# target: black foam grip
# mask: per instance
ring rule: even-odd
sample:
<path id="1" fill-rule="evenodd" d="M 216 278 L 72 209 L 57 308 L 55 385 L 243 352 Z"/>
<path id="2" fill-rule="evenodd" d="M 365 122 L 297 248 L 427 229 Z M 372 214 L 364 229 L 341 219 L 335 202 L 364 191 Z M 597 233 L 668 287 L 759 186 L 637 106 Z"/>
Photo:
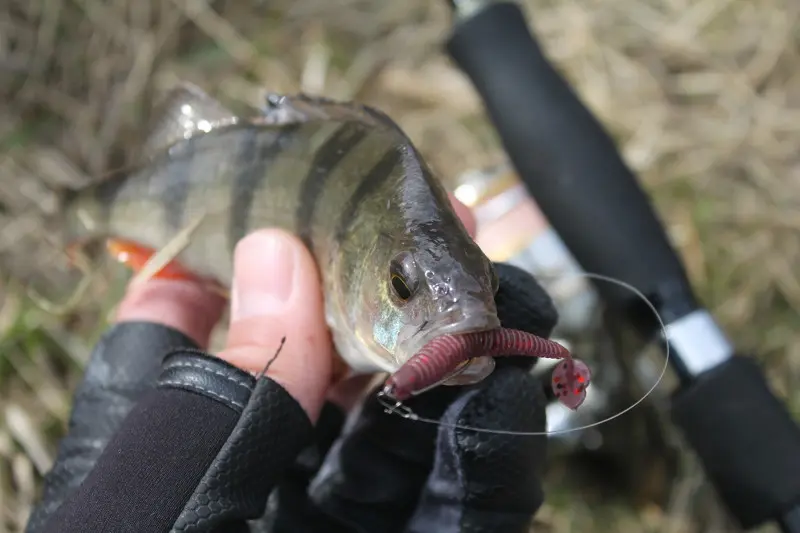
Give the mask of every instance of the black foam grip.
<path id="1" fill-rule="evenodd" d="M 613 277 L 632 284 L 650 296 L 664 301 L 668 311 L 681 315 L 696 308 L 683 268 L 649 202 L 632 173 L 623 162 L 611 138 L 545 57 L 528 28 L 522 10 L 513 3 L 496 3 L 457 25 L 446 45 L 449 54 L 476 87 L 511 159 L 528 189 L 576 259 L 586 271 Z M 599 283 L 598 290 L 613 305 L 624 308 L 638 298 L 630 291 L 610 283 Z"/>
<path id="2" fill-rule="evenodd" d="M 800 503 L 781 517 L 778 523 L 780 530 L 784 533 L 800 533 Z"/>
<path id="3" fill-rule="evenodd" d="M 691 386 L 675 395 L 673 406 L 673 418 L 703 462 L 707 474 L 714 483 L 727 506 L 745 528 L 750 528 L 783 516 L 800 502 L 800 429 L 781 403 L 770 390 L 758 365 L 750 358 L 738 356 L 703 375 Z"/>

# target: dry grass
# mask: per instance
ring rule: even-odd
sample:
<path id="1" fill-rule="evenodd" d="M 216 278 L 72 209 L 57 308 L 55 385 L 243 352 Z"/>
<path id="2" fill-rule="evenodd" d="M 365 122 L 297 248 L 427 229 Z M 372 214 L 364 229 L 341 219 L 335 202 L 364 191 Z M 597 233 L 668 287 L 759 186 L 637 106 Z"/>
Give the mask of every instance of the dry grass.
<path id="1" fill-rule="evenodd" d="M 94 287 L 95 297 L 66 319 L 43 314 L 21 295 L 20 286 L 64 287 L 75 280 L 62 269 L 59 253 L 49 242 L 45 221 L 55 213 L 58 190 L 79 186 L 126 162 L 140 137 L 153 93 L 179 78 L 188 79 L 227 99 L 256 103 L 263 87 L 280 92 L 306 91 L 341 98 L 356 98 L 384 109 L 403 126 L 445 178 L 503 158 L 472 89 L 441 54 L 449 20 L 445 2 L 363 0 L 219 2 L 212 7 L 200 0 L 33 0 L 7 0 L 0 12 L 0 192 L 0 395 L 3 412 L 0 427 L 0 531 L 20 531 L 64 426 L 71 391 L 110 304 L 105 287 Z M 773 385 L 800 418 L 800 365 L 800 278 L 796 271 L 800 249 L 800 37 L 797 32 L 800 10 L 795 0 L 734 0 L 527 1 L 534 26 L 548 52 L 619 141 L 625 155 L 652 194 L 701 294 L 740 346 L 756 349 L 767 365 Z M 557 467 L 548 483 L 551 499 L 539 515 L 540 531 L 627 531 L 694 532 L 731 531 L 689 454 L 675 483 L 668 504 L 633 507 L 631 498 L 617 501 L 570 484 Z"/>

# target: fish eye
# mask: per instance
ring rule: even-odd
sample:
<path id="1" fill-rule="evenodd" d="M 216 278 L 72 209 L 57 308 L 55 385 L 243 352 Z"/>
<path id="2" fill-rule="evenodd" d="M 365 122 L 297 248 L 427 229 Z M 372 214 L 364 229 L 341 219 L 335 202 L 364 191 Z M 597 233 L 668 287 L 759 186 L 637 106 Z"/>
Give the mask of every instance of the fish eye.
<path id="1" fill-rule="evenodd" d="M 406 281 L 400 275 L 396 274 L 392 274 L 391 280 L 392 286 L 396 294 L 401 300 L 405 301 L 411 298 L 412 294 L 410 289 Z"/>
<path id="2" fill-rule="evenodd" d="M 406 252 L 402 252 L 393 259 L 390 264 L 390 282 L 395 295 L 403 302 L 408 301 L 413 296 L 417 289 L 418 285 L 418 280 L 416 274 L 416 266 L 410 253 Z"/>

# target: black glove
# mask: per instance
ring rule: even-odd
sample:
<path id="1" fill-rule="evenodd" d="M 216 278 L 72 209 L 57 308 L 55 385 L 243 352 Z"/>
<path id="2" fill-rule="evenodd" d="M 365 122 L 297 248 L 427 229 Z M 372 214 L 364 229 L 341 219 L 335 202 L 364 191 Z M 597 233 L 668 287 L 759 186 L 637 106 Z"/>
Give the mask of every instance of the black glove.
<path id="1" fill-rule="evenodd" d="M 169 327 L 150 323 L 125 323 L 112 327 L 101 339 L 93 351 L 83 378 L 75 393 L 67 435 L 60 443 L 54 466 L 44 480 L 41 502 L 34 509 L 28 522 L 26 533 L 37 533 L 69 494 L 82 483 L 125 418 L 143 395 L 154 387 L 161 368 L 161 357 L 174 349 L 183 348 L 197 349 L 196 344 L 187 336 Z"/>
<path id="2" fill-rule="evenodd" d="M 385 414 L 373 390 L 359 412 L 352 413 L 346 428 L 329 451 L 325 446 L 331 435 L 322 436 L 316 450 L 295 464 L 288 480 L 275 492 L 273 510 L 264 518 L 274 524 L 258 531 L 280 533 L 292 531 L 397 532 L 526 532 L 543 499 L 540 478 L 544 466 L 547 438 L 543 436 L 518 436 L 451 429 Z M 439 387 L 405 402 L 417 414 L 449 424 L 526 432 L 546 430 L 545 401 L 542 385 L 529 372 L 536 358 L 498 358 L 496 370 L 482 382 L 472 387 Z M 496 299 L 502 326 L 524 330 L 547 338 L 558 320 L 551 299 L 531 276 L 513 266 L 497 264 L 500 286 Z"/>
<path id="3" fill-rule="evenodd" d="M 141 472 L 134 453 L 121 453 L 134 437 L 133 429 L 158 437 L 178 425 L 186 437 L 170 450 L 195 456 L 191 463 L 172 458 L 173 471 L 160 472 L 159 482 L 174 482 L 175 497 L 160 506 L 164 518 L 175 531 L 246 531 L 245 519 L 251 519 L 250 532 L 323 531 L 391 532 L 396 531 L 526 531 L 543 498 L 539 480 L 545 457 L 546 437 L 513 436 L 439 427 L 386 414 L 371 393 L 339 437 L 345 415 L 332 405 L 326 406 L 313 434 L 303 411 L 275 382 L 265 378 L 256 383 L 252 377 L 215 358 L 193 352 L 190 340 L 162 326 L 126 324 L 113 328 L 96 350 L 76 399 L 69 435 L 62 442 L 57 463 L 45 482 L 45 497 L 33 515 L 27 531 L 35 533 L 69 494 L 71 498 L 54 521 L 74 519 L 91 494 L 108 499 L 104 517 L 118 517 L 115 531 L 137 531 L 133 517 L 144 520 L 159 512 L 146 509 L 128 509 L 116 503 L 108 481 L 117 472 Z M 534 359 L 502 358 L 492 376 L 473 387 L 441 387 L 406 402 L 419 415 L 468 426 L 530 432 L 545 430 L 545 399 L 541 385 L 528 372 Z M 557 320 L 551 300 L 530 276 L 508 265 L 497 265 L 501 281 L 497 301 L 502 325 L 548 336 Z M 96 377 L 138 360 L 138 384 L 116 388 L 113 381 Z M 104 404 L 114 409 L 102 415 L 89 398 L 124 398 Z M 164 364 L 158 387 L 153 387 L 161 354 L 179 348 Z M 110 440 L 138 395 L 141 399 L 121 430 Z M 171 420 L 163 419 L 163 405 L 180 406 Z M 85 483 L 75 492 L 105 446 L 106 451 Z M 203 412 L 212 428 L 205 437 L 190 432 L 203 431 Z M 158 442 L 145 447 L 158 451 Z M 137 343 L 130 339 L 138 328 Z"/>

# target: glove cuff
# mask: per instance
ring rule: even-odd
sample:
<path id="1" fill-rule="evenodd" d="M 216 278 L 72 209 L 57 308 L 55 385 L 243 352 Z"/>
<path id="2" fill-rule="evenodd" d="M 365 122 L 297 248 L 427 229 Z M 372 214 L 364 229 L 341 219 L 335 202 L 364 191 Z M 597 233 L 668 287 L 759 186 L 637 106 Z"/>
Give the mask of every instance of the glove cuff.
<path id="1" fill-rule="evenodd" d="M 160 363 L 162 355 L 177 348 L 196 349 L 195 342 L 179 331 L 164 325 L 146 322 L 124 322 L 113 325 L 101 338 L 93 349 L 82 381 L 75 393 L 69 423 L 69 432 L 60 443 L 55 464 L 45 478 L 41 500 L 32 511 L 25 533 L 39 533 L 49 518 L 62 504 L 69 494 L 76 490 L 89 474 L 108 443 L 139 400 L 154 387 L 161 370 Z"/>
<path id="2" fill-rule="evenodd" d="M 190 349 L 180 349 L 170 353 L 163 359 L 162 370 L 157 382 L 158 388 L 175 388 L 191 391 L 205 396 L 213 400 L 221 402 L 240 414 L 249 400 L 256 383 L 255 377 L 223 360 L 198 350 Z"/>
<path id="3" fill-rule="evenodd" d="M 279 384 L 265 375 L 257 380 L 249 374 L 219 359 L 201 352 L 182 350 L 167 357 L 158 387 L 174 387 L 202 394 L 237 411 L 240 416 L 232 432 L 207 469 L 200 482 L 174 524 L 172 531 L 187 533 L 203 533 L 213 531 L 244 531 L 244 521 L 260 518 L 265 512 L 269 495 L 302 449 L 312 442 L 313 426 L 306 413 L 297 401 Z"/>

